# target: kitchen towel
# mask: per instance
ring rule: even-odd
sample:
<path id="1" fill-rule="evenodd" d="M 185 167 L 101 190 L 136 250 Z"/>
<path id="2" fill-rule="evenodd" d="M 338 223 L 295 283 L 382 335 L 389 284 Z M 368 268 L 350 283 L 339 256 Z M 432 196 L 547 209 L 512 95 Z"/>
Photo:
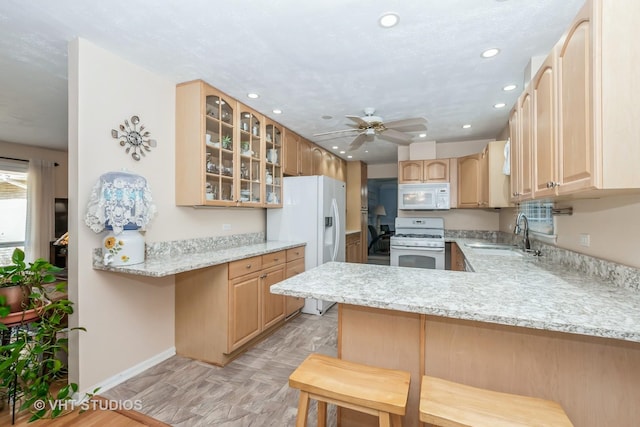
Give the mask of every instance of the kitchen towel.
<path id="1" fill-rule="evenodd" d="M 510 175 L 510 139 L 507 139 L 507 141 L 504 147 L 504 159 L 505 157 L 503 168 L 503 174 L 506 175 Z"/>

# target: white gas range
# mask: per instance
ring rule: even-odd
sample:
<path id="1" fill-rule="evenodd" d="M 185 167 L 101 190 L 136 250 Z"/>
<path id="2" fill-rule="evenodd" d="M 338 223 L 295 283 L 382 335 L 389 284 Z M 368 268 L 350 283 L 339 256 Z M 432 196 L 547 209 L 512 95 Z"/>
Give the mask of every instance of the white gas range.
<path id="1" fill-rule="evenodd" d="M 395 234 L 390 239 L 390 266 L 397 266 L 445 270 L 444 218 L 395 218 Z"/>

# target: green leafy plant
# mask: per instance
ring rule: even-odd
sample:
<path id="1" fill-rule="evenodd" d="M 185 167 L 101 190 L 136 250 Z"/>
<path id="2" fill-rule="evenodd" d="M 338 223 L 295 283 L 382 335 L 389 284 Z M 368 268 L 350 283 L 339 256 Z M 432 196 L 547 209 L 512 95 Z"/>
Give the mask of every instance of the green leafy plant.
<path id="1" fill-rule="evenodd" d="M 13 401 L 21 400 L 20 411 L 29 410 L 32 415 L 29 421 L 50 417 L 57 417 L 68 408 L 60 402 L 72 400 L 74 395 L 78 390 L 78 384 L 71 383 L 59 388 L 58 383 L 68 374 L 61 358 L 68 353 L 68 334 L 72 331 L 85 329 L 81 327 L 68 328 L 67 319 L 73 312 L 73 302 L 64 298 L 56 298 L 56 293 L 64 293 L 66 289 L 66 282 L 51 284 L 56 281 L 55 273 L 61 270 L 43 259 L 39 259 L 32 263 L 24 263 L 24 253 L 17 248 L 12 255 L 12 265 L 0 267 L 0 279 L 5 284 L 10 283 L 30 290 L 28 310 L 23 311 L 20 320 L 12 324 L 13 333 L 9 340 L 9 330 L 2 320 L 10 314 L 7 306 L 0 307 L 0 332 L 4 338 L 0 349 L 0 390 Z M 30 309 L 32 316 L 26 316 Z"/>

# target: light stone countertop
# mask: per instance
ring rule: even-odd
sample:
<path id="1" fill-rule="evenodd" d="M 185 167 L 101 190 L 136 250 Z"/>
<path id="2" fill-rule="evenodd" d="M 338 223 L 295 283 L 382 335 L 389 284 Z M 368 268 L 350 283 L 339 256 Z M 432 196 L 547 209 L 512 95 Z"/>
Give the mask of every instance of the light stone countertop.
<path id="1" fill-rule="evenodd" d="M 464 243 L 475 239 L 448 239 L 457 241 L 474 272 L 462 272 L 348 263 L 328 263 L 271 286 L 272 293 L 301 297 L 309 297 L 349 304 L 476 321 L 640 342 L 640 292 L 615 286 L 599 278 L 568 270 L 566 266 L 552 264 L 543 257 L 491 255 L 466 247 Z"/>
<path id="2" fill-rule="evenodd" d="M 345 234 L 348 235 L 357 233 L 361 233 L 361 230 L 359 229 L 355 229 L 349 230 L 349 229 L 345 231 Z"/>
<path id="3" fill-rule="evenodd" d="M 305 242 L 266 241 L 261 243 L 250 244 L 228 248 L 219 248 L 214 250 L 183 254 L 176 256 L 161 256 L 147 259 L 144 263 L 127 266 L 104 266 L 100 256 L 94 256 L 93 269 L 144 276 L 157 277 L 162 277 L 234 261 L 250 257 L 257 256 L 305 245 Z"/>

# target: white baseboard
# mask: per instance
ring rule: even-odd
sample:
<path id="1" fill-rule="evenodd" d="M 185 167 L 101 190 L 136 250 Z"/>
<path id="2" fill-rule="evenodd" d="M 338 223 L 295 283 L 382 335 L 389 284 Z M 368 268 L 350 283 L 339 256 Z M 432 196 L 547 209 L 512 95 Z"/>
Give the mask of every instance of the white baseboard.
<path id="1" fill-rule="evenodd" d="M 92 393 L 97 388 L 99 388 L 98 395 L 118 385 L 127 380 L 175 355 L 176 355 L 176 350 L 174 346 L 140 363 L 88 388 L 81 393 L 81 395 L 85 395 L 85 393 Z"/>

